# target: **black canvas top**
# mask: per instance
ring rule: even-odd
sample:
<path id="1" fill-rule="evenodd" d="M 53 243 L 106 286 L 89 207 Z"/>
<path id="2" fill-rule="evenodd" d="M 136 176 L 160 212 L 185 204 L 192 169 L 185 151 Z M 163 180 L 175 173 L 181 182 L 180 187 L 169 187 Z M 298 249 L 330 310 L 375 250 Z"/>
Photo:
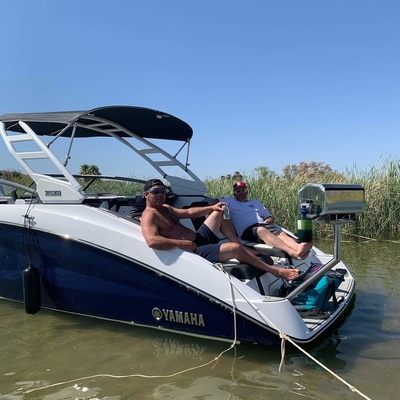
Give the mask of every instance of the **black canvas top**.
<path id="1" fill-rule="evenodd" d="M 162 139 L 183 141 L 187 141 L 192 137 L 193 133 L 192 128 L 182 120 L 164 112 L 146 108 L 131 106 L 107 106 L 85 111 L 78 111 L 35 113 L 5 114 L 0 116 L 0 121 L 5 123 L 6 130 L 18 132 L 25 132 L 17 122 L 22 121 L 28 124 L 35 133 L 40 136 L 46 135 L 55 136 L 68 125 L 70 127 L 61 135 L 64 137 L 71 137 L 74 122 L 79 122 L 74 137 L 86 137 L 109 136 L 105 132 L 101 132 L 88 128 L 89 125 L 97 123 L 87 117 L 94 116 L 110 122 L 110 129 L 114 129 L 116 124 L 121 126 L 126 129 L 143 138 L 154 139 Z M 124 131 L 113 132 L 121 137 L 129 137 Z"/>

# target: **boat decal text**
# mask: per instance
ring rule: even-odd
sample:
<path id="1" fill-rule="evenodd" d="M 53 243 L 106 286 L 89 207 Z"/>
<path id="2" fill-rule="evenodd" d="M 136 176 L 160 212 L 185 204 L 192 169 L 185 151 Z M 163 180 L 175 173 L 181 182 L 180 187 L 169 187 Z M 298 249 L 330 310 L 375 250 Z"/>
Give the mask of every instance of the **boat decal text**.
<path id="1" fill-rule="evenodd" d="M 173 322 L 191 325 L 201 326 L 205 327 L 205 323 L 203 315 L 201 314 L 192 313 L 180 311 L 155 308 L 153 308 L 152 313 L 153 317 L 157 320 L 161 320 L 163 317 L 166 321 Z"/>
<path id="2" fill-rule="evenodd" d="M 48 197 L 61 197 L 62 195 L 61 191 L 59 190 L 55 190 L 51 191 L 45 191 L 45 196 Z"/>

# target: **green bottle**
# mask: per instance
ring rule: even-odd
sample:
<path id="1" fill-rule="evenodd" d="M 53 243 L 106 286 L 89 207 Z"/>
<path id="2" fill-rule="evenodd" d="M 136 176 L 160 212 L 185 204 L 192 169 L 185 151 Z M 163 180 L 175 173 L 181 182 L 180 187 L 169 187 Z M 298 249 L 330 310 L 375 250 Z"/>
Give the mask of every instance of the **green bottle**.
<path id="1" fill-rule="evenodd" d="M 312 228 L 312 220 L 307 216 L 308 212 L 309 212 L 305 206 L 301 206 L 303 207 L 300 210 L 301 216 L 299 220 L 298 218 L 298 235 L 297 235 L 300 242 L 310 242 L 313 240 L 312 235 L 313 237 Z"/>

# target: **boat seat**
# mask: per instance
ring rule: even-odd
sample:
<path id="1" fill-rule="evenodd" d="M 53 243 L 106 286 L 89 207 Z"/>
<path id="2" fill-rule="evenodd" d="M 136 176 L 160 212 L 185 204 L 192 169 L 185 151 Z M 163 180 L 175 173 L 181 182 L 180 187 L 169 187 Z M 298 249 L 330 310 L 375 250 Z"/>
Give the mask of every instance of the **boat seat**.
<path id="1" fill-rule="evenodd" d="M 282 258 L 286 258 L 289 263 L 293 265 L 292 259 L 290 255 L 284 251 L 278 248 L 270 246 L 265 243 L 254 242 L 250 241 L 246 241 L 242 242 L 247 246 L 251 247 L 258 251 L 265 253 L 273 257 Z M 288 236 L 292 237 L 295 241 L 299 242 L 297 238 L 289 231 L 280 226 L 280 227 Z"/>
<path id="2" fill-rule="evenodd" d="M 13 199 L 11 197 L 5 196 L 0 196 L 0 204 L 10 204 L 14 203 Z"/>
<path id="3" fill-rule="evenodd" d="M 227 272 L 235 277 L 240 280 L 250 280 L 256 277 L 263 275 L 265 272 L 255 267 L 245 264 L 233 264 L 228 262 L 226 263 L 222 263 L 222 264 L 224 268 Z"/>
<path id="4" fill-rule="evenodd" d="M 206 217 L 204 216 L 202 217 L 196 218 L 192 218 L 191 220 L 195 230 L 196 231 L 199 229 L 202 224 L 206 219 Z M 184 206 L 183 209 L 187 209 L 193 207 L 202 207 L 207 206 L 209 205 L 208 201 L 197 201 L 192 203 L 188 206 Z"/>
<path id="5" fill-rule="evenodd" d="M 100 205 L 100 209 L 101 208 L 116 212 L 119 212 L 121 205 L 127 205 L 127 203 L 128 203 L 126 198 L 114 198 L 112 199 L 107 199 L 103 201 Z"/>
<path id="6" fill-rule="evenodd" d="M 177 200 L 178 196 L 177 194 L 173 193 L 168 193 L 168 191 L 166 195 L 166 199 L 165 203 L 169 205 L 173 205 L 173 203 Z"/>
<path id="7" fill-rule="evenodd" d="M 231 274 L 239 279 L 248 279 L 250 280 L 257 276 L 263 275 L 266 271 L 261 270 L 258 268 L 251 266 L 247 264 L 243 264 L 235 259 L 222 263 L 223 267 Z M 266 254 L 263 254 L 258 256 L 265 262 L 270 265 L 274 264 L 274 262 L 270 256 Z"/>
<path id="8" fill-rule="evenodd" d="M 222 263 L 224 270 L 233 276 L 242 281 L 251 281 L 254 279 L 261 295 L 266 295 L 263 284 L 262 285 L 261 277 L 267 272 L 255 267 L 247 264 L 242 264 L 237 261 L 231 260 L 230 261 Z M 267 255 L 263 254 L 260 257 L 269 264 L 273 264 L 273 260 Z"/>
<path id="9" fill-rule="evenodd" d="M 291 258 L 289 254 L 282 250 L 278 248 L 272 247 L 264 243 L 248 242 L 244 242 L 243 244 L 249 247 L 251 247 L 258 251 L 259 251 L 271 257 L 284 258 L 289 259 L 287 260 L 291 261 Z"/>
<path id="10" fill-rule="evenodd" d="M 133 202 L 126 198 L 114 198 L 105 200 L 100 204 L 100 208 L 106 209 L 110 211 L 115 212 L 122 215 L 129 215 L 133 217 L 141 214 L 145 207 L 145 202 L 141 202 L 137 203 Z"/>

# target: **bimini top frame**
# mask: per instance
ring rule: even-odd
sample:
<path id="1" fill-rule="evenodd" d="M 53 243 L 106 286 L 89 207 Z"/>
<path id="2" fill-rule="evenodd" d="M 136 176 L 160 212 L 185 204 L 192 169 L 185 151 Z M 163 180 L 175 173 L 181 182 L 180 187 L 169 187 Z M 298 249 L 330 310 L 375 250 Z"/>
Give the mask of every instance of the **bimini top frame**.
<path id="1" fill-rule="evenodd" d="M 188 169 L 188 161 L 190 146 L 190 140 L 193 134 L 192 128 L 185 122 L 169 114 L 155 110 L 146 108 L 129 106 L 108 106 L 85 111 L 37 113 L 7 114 L 0 116 L 0 133 L 9 151 L 36 183 L 38 192 L 43 202 L 82 202 L 85 195 L 79 183 L 66 168 L 74 139 L 78 138 L 113 137 L 128 147 L 144 159 L 158 171 L 160 175 L 170 182 L 176 193 L 181 189 L 190 194 L 203 194 L 207 191 L 201 180 Z M 62 180 L 36 173 L 26 161 L 34 159 L 49 159 L 56 167 L 63 176 Z M 50 151 L 50 146 L 60 137 L 72 138 L 64 164 L 60 162 L 56 156 Z M 184 142 L 182 146 L 175 155 L 171 155 L 146 139 L 160 139 Z M 176 166 L 183 170 L 193 181 L 168 175 L 163 167 Z M 15 146 L 16 142 L 34 142 L 39 149 L 36 151 L 17 151 Z M 187 147 L 186 161 L 184 165 L 176 157 L 186 145 Z M 38 136 L 48 136 L 54 138 L 46 145 L 40 140 Z M 139 148 L 126 139 L 133 138 L 145 147 Z M 63 194 L 56 190 L 59 185 L 63 186 Z M 163 160 L 154 160 L 159 155 Z"/>

